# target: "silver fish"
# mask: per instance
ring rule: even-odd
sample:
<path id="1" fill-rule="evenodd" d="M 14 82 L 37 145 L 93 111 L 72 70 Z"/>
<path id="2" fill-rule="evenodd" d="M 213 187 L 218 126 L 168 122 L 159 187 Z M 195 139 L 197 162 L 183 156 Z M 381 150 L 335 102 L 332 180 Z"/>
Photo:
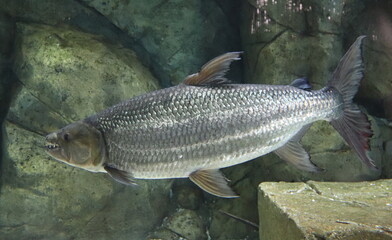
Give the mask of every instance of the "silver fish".
<path id="1" fill-rule="evenodd" d="M 311 162 L 308 153 L 304 150 L 299 141 L 313 122 L 320 120 L 329 121 L 358 155 L 361 160 L 371 168 L 377 168 L 368 155 L 370 138 L 372 133 L 368 119 L 352 101 L 362 78 L 364 69 L 361 53 L 361 48 L 364 36 L 360 36 L 341 60 L 326 87 L 312 92 L 305 79 L 298 79 L 291 85 L 232 84 L 226 80 L 225 75 L 232 61 L 240 59 L 240 52 L 226 53 L 212 60 L 203 66 L 200 72 L 189 76 L 180 85 L 148 93 L 128 100 L 78 122 L 73 123 L 47 136 L 47 152 L 56 159 L 76 167 L 95 172 L 106 172 L 117 181 L 126 184 L 135 184 L 134 179 L 189 178 L 204 190 L 217 196 L 229 198 L 238 196 L 228 185 L 226 179 L 218 169 L 242 163 L 274 151 L 281 158 L 303 170 L 314 172 L 322 170 Z"/>

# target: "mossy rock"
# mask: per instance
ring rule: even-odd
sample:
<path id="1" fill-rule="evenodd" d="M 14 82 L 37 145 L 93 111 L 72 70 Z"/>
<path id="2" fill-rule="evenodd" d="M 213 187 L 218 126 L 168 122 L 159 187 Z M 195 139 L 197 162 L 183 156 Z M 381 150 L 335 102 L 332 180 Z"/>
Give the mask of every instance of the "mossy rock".
<path id="1" fill-rule="evenodd" d="M 392 225 L 391 191 L 392 185 L 392 180 L 380 180 L 374 182 L 342 183 L 315 182 L 311 181 L 307 183 L 271 183 L 267 182 L 259 185 L 259 193 L 260 239 L 267 239 L 271 240 L 278 239 L 305 239 L 314 240 L 318 239 L 335 240 L 374 239 L 381 240 L 392 239 L 391 233 Z"/>
<path id="2" fill-rule="evenodd" d="M 17 33 L 17 56 L 14 67 L 20 83 L 19 90 L 14 96 L 4 129 L 4 152 L 2 158 L 2 185 L 0 197 L 0 238 L 9 239 L 89 239 L 93 234 L 95 239 L 129 239 L 129 235 L 139 240 L 161 222 L 168 209 L 171 181 L 138 181 L 139 187 L 132 187 L 121 185 L 103 173 L 92 173 L 60 163 L 45 154 L 43 147 L 45 134 L 73 121 L 81 119 L 120 101 L 157 89 L 159 84 L 147 68 L 143 66 L 133 52 L 118 45 L 106 42 L 103 38 L 66 27 L 56 27 L 34 24 L 18 24 Z"/>

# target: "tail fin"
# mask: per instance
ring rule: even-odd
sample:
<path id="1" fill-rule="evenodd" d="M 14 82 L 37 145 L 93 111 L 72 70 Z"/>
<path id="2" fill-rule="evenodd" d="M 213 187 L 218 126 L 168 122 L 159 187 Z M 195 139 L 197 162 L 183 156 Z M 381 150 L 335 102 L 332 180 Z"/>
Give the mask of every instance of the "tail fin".
<path id="1" fill-rule="evenodd" d="M 359 36 L 341 60 L 332 77 L 328 84 L 328 86 L 337 90 L 342 96 L 344 104 L 344 114 L 338 119 L 332 120 L 331 123 L 340 134 L 366 165 L 374 169 L 377 169 L 372 159 L 367 155 L 370 148 L 369 142 L 371 137 L 373 134 L 370 127 L 370 123 L 366 115 L 362 113 L 358 107 L 353 103 L 353 99 L 358 90 L 358 88 L 363 77 L 364 66 L 362 58 L 362 43 L 365 36 Z"/>

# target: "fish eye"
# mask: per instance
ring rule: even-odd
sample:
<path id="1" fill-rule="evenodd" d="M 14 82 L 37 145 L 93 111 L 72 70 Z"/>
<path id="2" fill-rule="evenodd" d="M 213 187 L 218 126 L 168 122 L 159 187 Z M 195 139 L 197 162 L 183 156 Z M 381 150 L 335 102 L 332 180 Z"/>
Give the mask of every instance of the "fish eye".
<path id="1" fill-rule="evenodd" d="M 69 141 L 69 134 L 67 133 L 66 132 L 63 136 L 63 138 L 65 141 Z"/>

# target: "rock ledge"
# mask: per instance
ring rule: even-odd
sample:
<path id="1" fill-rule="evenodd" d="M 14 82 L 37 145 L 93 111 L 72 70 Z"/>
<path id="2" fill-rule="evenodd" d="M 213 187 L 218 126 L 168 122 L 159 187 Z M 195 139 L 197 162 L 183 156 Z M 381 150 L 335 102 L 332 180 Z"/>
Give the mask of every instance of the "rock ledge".
<path id="1" fill-rule="evenodd" d="M 306 183 L 275 183 L 267 182 L 259 184 L 259 198 L 258 202 L 260 221 L 260 239 L 326 239 L 330 240 L 373 239 L 392 239 L 392 180 L 378 180 L 380 181 L 351 183 L 337 182 L 320 182 L 310 181 Z"/>

